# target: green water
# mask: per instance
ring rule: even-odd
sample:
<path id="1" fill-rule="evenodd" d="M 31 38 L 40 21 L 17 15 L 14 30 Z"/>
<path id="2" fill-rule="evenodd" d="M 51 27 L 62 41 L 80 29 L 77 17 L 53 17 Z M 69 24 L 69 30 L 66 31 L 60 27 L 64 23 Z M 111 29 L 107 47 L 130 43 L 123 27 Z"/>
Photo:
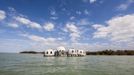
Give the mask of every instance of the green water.
<path id="1" fill-rule="evenodd" d="M 0 56 L 0 75 L 134 75 L 134 56 L 94 56 L 76 57 L 43 57 L 43 55 L 25 54 L 7 54 L 1 53 Z"/>

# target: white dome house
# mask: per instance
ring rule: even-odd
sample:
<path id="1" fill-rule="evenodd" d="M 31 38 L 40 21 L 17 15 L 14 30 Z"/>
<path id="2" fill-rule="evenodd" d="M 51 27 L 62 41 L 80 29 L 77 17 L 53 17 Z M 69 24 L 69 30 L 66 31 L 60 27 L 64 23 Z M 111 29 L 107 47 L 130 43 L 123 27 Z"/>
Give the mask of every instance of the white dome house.
<path id="1" fill-rule="evenodd" d="M 84 50 L 78 50 L 77 52 L 78 56 L 85 56 L 86 54 Z"/>
<path id="2" fill-rule="evenodd" d="M 68 52 L 68 56 L 77 56 L 77 50 L 73 49 L 69 49 Z"/>
<path id="3" fill-rule="evenodd" d="M 45 53 L 44 56 L 54 56 L 55 52 L 53 49 L 48 49 L 43 53 Z"/>
<path id="4" fill-rule="evenodd" d="M 57 46 L 57 51 L 55 52 L 55 56 L 67 56 L 65 49 L 63 46 L 59 46 L 58 48 Z"/>

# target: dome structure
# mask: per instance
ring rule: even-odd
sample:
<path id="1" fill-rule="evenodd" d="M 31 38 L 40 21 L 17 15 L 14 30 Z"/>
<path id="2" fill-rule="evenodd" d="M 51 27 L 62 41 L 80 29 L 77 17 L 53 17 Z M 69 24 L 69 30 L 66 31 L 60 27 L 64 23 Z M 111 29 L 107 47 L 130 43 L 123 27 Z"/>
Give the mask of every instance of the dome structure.
<path id="1" fill-rule="evenodd" d="M 69 49 L 68 52 L 70 54 L 76 55 L 77 54 L 77 50 L 73 49 Z"/>
<path id="2" fill-rule="evenodd" d="M 49 49 L 45 50 L 45 56 L 54 56 L 55 52 L 53 49 Z"/>
<path id="3" fill-rule="evenodd" d="M 84 50 L 78 50 L 77 54 L 78 52 L 78 55 L 80 55 L 84 56 L 86 54 Z"/>
<path id="4" fill-rule="evenodd" d="M 57 51 L 65 51 L 65 47 L 61 46 L 59 46 L 58 48 L 57 46 Z"/>

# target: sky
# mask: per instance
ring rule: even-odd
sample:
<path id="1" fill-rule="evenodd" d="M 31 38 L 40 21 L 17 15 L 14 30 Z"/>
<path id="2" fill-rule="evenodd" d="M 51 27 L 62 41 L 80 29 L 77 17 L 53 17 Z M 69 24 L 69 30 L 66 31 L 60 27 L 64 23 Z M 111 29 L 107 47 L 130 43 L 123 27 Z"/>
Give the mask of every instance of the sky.
<path id="1" fill-rule="evenodd" d="M 71 48 L 87 50 L 91 51 L 95 51 L 107 49 L 119 50 L 117 49 L 126 50 L 124 49 L 134 50 L 134 0 L 0 0 L 0 52 L 16 52 L 33 50 L 34 51 L 43 51 L 50 48 L 55 49 L 59 46 L 63 46 L 67 49 Z"/>

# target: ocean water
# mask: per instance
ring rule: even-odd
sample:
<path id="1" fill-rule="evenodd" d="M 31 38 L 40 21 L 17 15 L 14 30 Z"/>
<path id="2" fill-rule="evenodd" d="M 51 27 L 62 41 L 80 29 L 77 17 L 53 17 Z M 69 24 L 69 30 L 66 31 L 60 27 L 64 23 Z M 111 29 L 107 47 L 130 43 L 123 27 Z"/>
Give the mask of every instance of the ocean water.
<path id="1" fill-rule="evenodd" d="M 39 54 L 22 54 L 0 53 L 0 75 L 134 75 L 134 56 L 94 56 L 76 57 L 43 57 L 43 55 Z"/>

